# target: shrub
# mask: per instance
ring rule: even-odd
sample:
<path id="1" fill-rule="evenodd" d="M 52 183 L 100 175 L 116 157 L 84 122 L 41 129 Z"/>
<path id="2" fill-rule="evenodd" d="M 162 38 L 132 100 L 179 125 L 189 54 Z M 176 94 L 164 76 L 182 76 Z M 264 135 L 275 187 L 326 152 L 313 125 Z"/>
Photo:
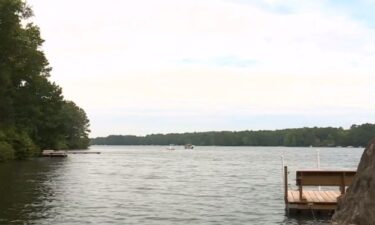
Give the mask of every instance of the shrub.
<path id="1" fill-rule="evenodd" d="M 16 158 L 15 157 L 15 155 L 14 150 L 10 144 L 4 141 L 0 141 L 0 162 L 2 162 Z"/>

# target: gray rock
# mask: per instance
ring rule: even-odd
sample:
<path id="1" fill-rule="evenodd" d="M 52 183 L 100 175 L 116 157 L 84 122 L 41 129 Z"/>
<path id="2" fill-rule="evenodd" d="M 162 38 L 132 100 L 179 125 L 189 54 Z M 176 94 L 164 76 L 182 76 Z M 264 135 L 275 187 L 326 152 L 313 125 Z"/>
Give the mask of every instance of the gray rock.
<path id="1" fill-rule="evenodd" d="M 357 173 L 350 187 L 349 187 L 345 196 L 339 199 L 337 209 L 332 219 L 332 223 L 336 225 L 375 225 L 375 137 L 369 143 L 367 147 L 364 151 L 359 165 L 357 171 Z"/>

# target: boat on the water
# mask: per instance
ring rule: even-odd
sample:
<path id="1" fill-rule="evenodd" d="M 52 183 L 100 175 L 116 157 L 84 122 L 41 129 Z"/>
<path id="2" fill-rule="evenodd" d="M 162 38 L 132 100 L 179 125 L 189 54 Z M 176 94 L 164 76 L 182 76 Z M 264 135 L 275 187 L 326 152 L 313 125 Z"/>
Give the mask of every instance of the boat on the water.
<path id="1" fill-rule="evenodd" d="M 172 144 L 170 144 L 169 147 L 165 148 L 168 150 L 175 150 L 175 147 L 174 149 Z"/>
<path id="2" fill-rule="evenodd" d="M 187 149 L 194 149 L 194 145 L 190 144 L 185 144 L 184 148 Z"/>

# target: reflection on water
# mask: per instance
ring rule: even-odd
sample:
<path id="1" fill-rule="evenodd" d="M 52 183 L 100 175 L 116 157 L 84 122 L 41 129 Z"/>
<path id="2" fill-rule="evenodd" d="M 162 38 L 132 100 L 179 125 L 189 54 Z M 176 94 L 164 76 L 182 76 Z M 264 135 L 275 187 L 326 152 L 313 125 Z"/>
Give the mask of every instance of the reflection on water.
<path id="1" fill-rule="evenodd" d="M 70 155 L 64 159 L 47 158 L 0 164 L 0 224 L 268 224 L 289 224 L 294 225 L 329 224 L 327 218 L 316 221 L 311 216 L 303 217 L 285 218 L 284 209 L 280 155 L 284 154 L 292 172 L 299 167 L 315 167 L 315 150 L 310 148 L 234 147 L 198 147 L 194 150 L 185 150 L 167 151 L 161 146 L 123 146 L 109 147 L 93 146 L 92 150 L 104 152 L 100 155 Z M 356 168 L 363 149 L 325 148 L 320 151 L 322 167 L 333 167 Z M 291 183 L 295 182 L 295 174 L 291 173 L 289 179 Z"/>
<path id="2" fill-rule="evenodd" d="M 54 193 L 52 188 L 45 184 L 48 180 L 53 179 L 56 175 L 55 171 L 58 170 L 63 162 L 40 159 L 33 159 L 33 160 L 4 163 L 0 163 L 0 224 L 19 224 L 28 223 L 36 219 L 43 217 L 43 215 L 48 209 L 48 203 Z"/>

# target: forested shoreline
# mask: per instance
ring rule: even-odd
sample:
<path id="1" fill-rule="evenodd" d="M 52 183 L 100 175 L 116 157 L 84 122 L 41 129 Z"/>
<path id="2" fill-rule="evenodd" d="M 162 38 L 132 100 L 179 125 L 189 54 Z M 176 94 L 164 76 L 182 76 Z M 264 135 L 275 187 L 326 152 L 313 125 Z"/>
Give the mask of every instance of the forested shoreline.
<path id="1" fill-rule="evenodd" d="M 360 147 L 365 146 L 370 139 L 375 136 L 375 124 L 366 123 L 361 125 L 353 125 L 348 129 L 329 127 L 317 128 L 319 127 L 275 130 L 245 131 L 217 131 L 205 132 L 183 133 L 157 134 L 153 134 L 144 136 L 124 135 L 112 135 L 105 137 L 99 137 L 91 139 L 91 145 L 170 145 L 168 144 L 182 145 L 189 144 L 205 146 L 281 146 L 298 147 L 309 146 L 322 147 L 347 146 Z"/>
<path id="2" fill-rule="evenodd" d="M 0 122 L 0 161 L 15 159 L 25 159 L 32 156 L 39 156 L 42 149 L 84 149 L 88 147 L 89 141 L 88 135 L 89 131 L 89 121 L 84 111 L 73 102 L 64 99 L 61 87 L 49 80 L 51 68 L 41 48 L 43 40 L 40 36 L 39 28 L 28 19 L 34 14 L 23 0 L 0 0 L 0 7 Z"/>

